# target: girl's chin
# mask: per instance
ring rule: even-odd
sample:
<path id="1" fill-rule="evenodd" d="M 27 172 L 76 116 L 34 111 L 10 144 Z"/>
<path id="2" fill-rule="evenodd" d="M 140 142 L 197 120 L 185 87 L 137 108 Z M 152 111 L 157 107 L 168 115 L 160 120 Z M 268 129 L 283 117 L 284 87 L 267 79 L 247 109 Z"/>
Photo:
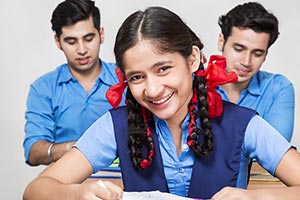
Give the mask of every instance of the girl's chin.
<path id="1" fill-rule="evenodd" d="M 173 114 L 172 114 L 164 112 L 153 112 L 154 115 L 159 118 L 164 120 L 168 120 L 169 119 L 173 116 L 175 115 Z"/>

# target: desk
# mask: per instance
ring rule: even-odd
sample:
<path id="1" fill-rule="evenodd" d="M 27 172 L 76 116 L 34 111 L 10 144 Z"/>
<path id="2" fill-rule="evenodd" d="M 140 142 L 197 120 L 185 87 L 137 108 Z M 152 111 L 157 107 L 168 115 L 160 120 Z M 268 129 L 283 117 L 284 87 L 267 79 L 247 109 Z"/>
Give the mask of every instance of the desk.
<path id="1" fill-rule="evenodd" d="M 100 179 L 100 177 L 102 181 L 109 181 L 117 185 L 122 188 L 123 188 L 123 183 L 121 177 L 121 172 L 118 171 L 113 169 L 111 171 L 111 169 L 107 171 L 100 171 L 95 174 L 94 174 L 88 178 L 85 182 L 96 181 Z"/>
<path id="2" fill-rule="evenodd" d="M 278 187 L 286 187 L 279 179 L 275 178 L 271 175 L 256 162 L 255 161 L 252 165 L 251 171 L 250 174 L 250 179 L 248 187 L 248 189 L 271 188 Z"/>
<path id="3" fill-rule="evenodd" d="M 268 172 L 261 167 L 258 163 L 254 162 L 252 165 L 250 176 L 250 183 L 249 181 L 248 189 L 271 188 L 278 187 L 286 187 L 281 181 L 276 178 L 272 177 Z M 123 188 L 123 184 L 122 179 L 119 177 L 120 173 L 119 175 L 113 172 L 100 172 L 96 174 L 96 176 L 87 179 L 86 181 L 94 181 L 98 180 L 100 175 L 101 176 L 105 178 L 100 178 L 104 181 L 110 181 L 115 184 L 122 188 Z M 108 177 L 107 175 L 112 175 L 112 177 Z"/>
<path id="4" fill-rule="evenodd" d="M 101 178 L 102 181 L 109 181 L 115 184 L 116 185 L 117 185 L 122 188 L 123 188 L 123 183 L 121 178 Z M 99 178 L 88 178 L 85 182 L 95 181 L 99 180 Z"/>

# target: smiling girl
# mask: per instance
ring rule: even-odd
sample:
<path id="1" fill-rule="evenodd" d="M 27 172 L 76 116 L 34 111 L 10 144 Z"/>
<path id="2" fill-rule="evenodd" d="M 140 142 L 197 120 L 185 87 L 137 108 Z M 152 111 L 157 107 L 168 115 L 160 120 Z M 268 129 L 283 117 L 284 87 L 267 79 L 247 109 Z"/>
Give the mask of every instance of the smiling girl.
<path id="1" fill-rule="evenodd" d="M 203 44 L 193 31 L 174 13 L 162 7 L 151 7 L 143 11 L 138 11 L 129 16 L 123 23 L 118 32 L 114 48 L 118 69 L 120 83 L 114 86 L 108 91 L 107 96 L 115 108 L 96 121 L 85 133 L 70 152 L 46 170 L 28 185 L 24 194 L 24 199 L 96 199 L 122 199 L 122 190 L 109 182 L 105 182 L 106 188 L 100 186 L 94 182 L 83 182 L 90 174 L 110 165 L 116 157 L 119 157 L 125 191 L 160 191 L 193 198 L 227 199 L 297 199 L 300 195 L 300 155 L 280 134 L 253 111 L 222 100 L 215 90 L 216 85 L 237 81 L 235 73 L 225 73 L 226 61 L 222 56 L 212 56 L 204 70 Z M 248 164 L 253 157 L 265 168 L 291 187 L 280 189 L 247 190 Z M 127 85 L 127 106 L 117 108 L 120 94 Z"/>

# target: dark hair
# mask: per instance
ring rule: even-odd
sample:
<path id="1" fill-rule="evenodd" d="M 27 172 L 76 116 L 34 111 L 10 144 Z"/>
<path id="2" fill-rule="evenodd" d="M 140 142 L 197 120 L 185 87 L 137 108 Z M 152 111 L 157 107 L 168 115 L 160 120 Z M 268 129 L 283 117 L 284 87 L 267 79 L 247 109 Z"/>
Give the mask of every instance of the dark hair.
<path id="1" fill-rule="evenodd" d="M 100 30 L 100 11 L 95 5 L 94 1 L 88 0 L 65 0 L 58 5 L 53 12 L 51 21 L 52 25 L 52 30 L 56 32 L 57 37 L 60 37 L 62 33 L 62 27 L 72 25 L 78 22 L 78 21 L 85 20 L 92 16 L 93 20 L 94 26 L 97 30 Z"/>
<path id="2" fill-rule="evenodd" d="M 150 7 L 143 11 L 138 11 L 130 15 L 122 24 L 117 34 L 114 49 L 117 64 L 124 73 L 124 55 L 127 50 L 135 46 L 141 40 L 145 40 L 150 41 L 153 46 L 160 52 L 177 52 L 185 58 L 187 58 L 191 55 L 193 45 L 197 46 L 202 50 L 203 44 L 193 31 L 185 24 L 179 16 L 167 9 L 160 7 Z M 212 130 L 208 113 L 208 105 L 206 100 L 207 94 L 205 87 L 205 80 L 203 76 L 193 78 L 193 86 L 196 91 L 198 98 L 197 105 L 199 109 L 192 109 L 195 103 L 190 103 L 189 107 L 192 112 L 191 120 L 196 124 L 195 121 L 200 117 L 201 125 L 201 129 L 194 125 L 192 133 L 189 133 L 188 141 L 190 141 L 190 148 L 199 156 L 207 156 L 212 150 L 212 143 L 213 141 Z M 129 139 L 129 146 L 133 163 L 136 168 L 141 168 L 139 163 L 144 159 L 142 148 L 148 149 L 148 156 L 151 151 L 153 144 L 152 138 L 147 135 L 147 129 L 153 122 L 151 117 L 145 121 L 143 118 L 143 113 L 141 107 L 132 95 L 128 87 L 127 94 L 128 125 Z M 202 62 L 198 69 L 204 69 Z M 151 158 L 148 159 L 151 163 Z"/>
<path id="3" fill-rule="evenodd" d="M 242 4 L 238 5 L 232 9 L 225 15 L 220 16 L 218 22 L 224 37 L 225 43 L 232 32 L 232 27 L 245 28 L 249 28 L 256 32 L 262 32 L 270 34 L 270 40 L 269 38 L 268 48 L 275 42 L 278 37 L 279 33 L 278 26 L 278 19 L 273 14 L 269 12 L 260 4 L 256 2 L 249 2 Z"/>

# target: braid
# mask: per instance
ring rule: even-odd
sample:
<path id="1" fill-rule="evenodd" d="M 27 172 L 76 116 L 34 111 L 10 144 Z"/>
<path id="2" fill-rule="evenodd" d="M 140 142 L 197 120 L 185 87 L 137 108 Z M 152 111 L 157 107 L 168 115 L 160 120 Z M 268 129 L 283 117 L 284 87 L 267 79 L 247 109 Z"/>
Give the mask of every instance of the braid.
<path id="1" fill-rule="evenodd" d="M 189 134 L 187 143 L 197 156 L 201 156 L 205 157 L 211 153 L 213 149 L 213 140 L 212 129 L 208 112 L 208 104 L 206 98 L 207 98 L 206 83 L 206 79 L 202 76 L 196 76 L 193 81 L 193 90 L 194 92 L 193 97 L 189 105 L 190 116 L 189 129 Z M 201 129 L 198 128 L 196 122 L 197 118 L 200 118 L 201 125 Z M 204 68 L 202 62 L 200 65 L 200 69 Z M 198 109 L 195 108 L 198 102 Z"/>
<path id="2" fill-rule="evenodd" d="M 151 118 L 147 115 L 148 117 L 144 119 L 145 115 L 142 115 L 146 113 L 140 105 L 135 99 L 132 95 L 128 87 L 127 94 L 127 98 L 128 124 L 128 128 L 129 138 L 128 145 L 131 153 L 131 157 L 133 162 L 134 167 L 138 169 L 142 169 L 148 166 L 152 162 L 153 148 L 154 148 L 152 139 L 151 135 L 149 122 Z M 148 157 L 144 159 L 143 151 L 143 147 L 147 149 Z"/>

